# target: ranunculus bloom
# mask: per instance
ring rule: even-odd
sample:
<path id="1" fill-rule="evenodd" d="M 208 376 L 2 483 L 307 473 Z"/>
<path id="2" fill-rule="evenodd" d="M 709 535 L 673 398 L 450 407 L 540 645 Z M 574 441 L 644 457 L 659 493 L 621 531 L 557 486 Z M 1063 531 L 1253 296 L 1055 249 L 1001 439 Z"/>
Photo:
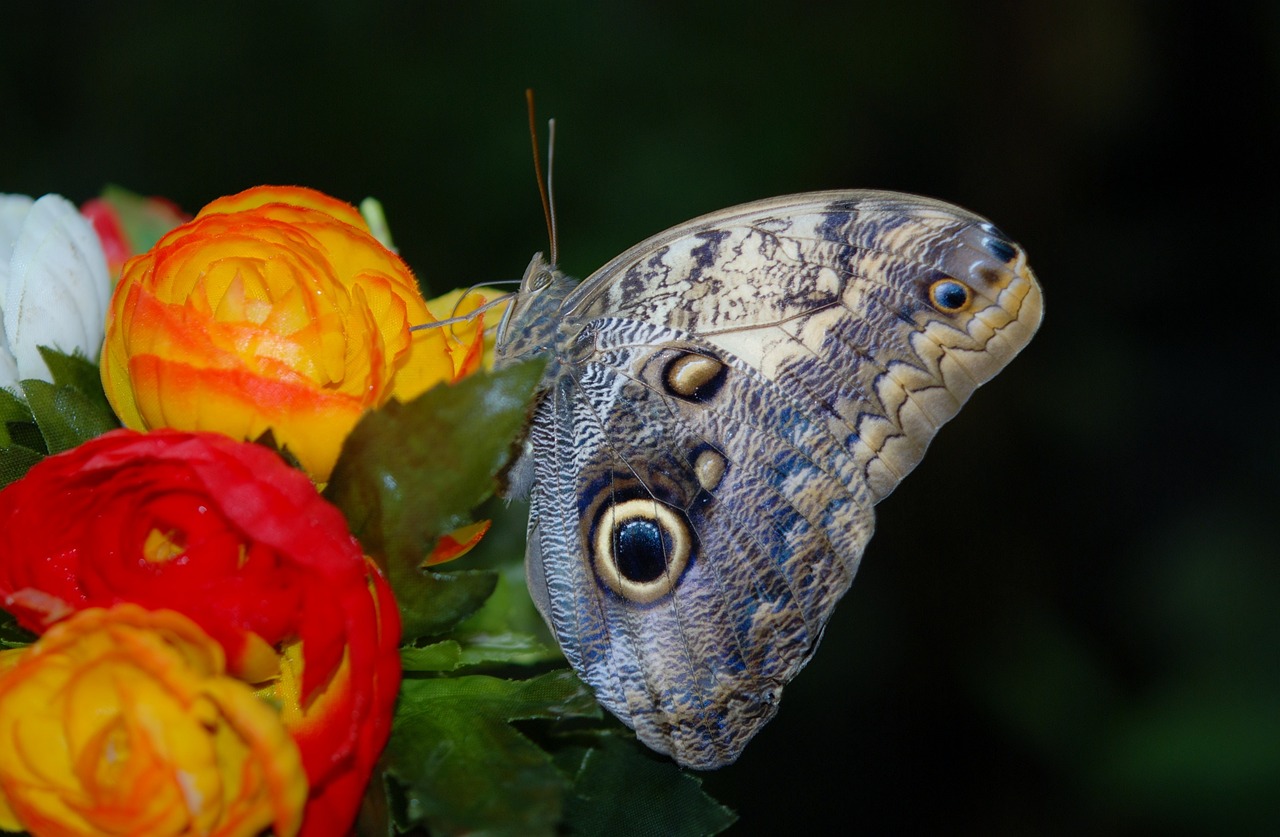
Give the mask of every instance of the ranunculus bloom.
<path id="1" fill-rule="evenodd" d="M 233 441 L 217 434 L 119 430 L 37 463 L 23 478 L 0 491 L 0 604 L 36 633 L 76 610 L 125 602 L 179 611 L 193 620 L 226 649 L 231 673 L 251 683 L 294 682 L 296 714 L 285 701 L 284 722 L 297 736 L 311 786 L 312 803 L 327 812 L 319 819 L 308 814 L 303 831 L 346 827 L 354 817 L 362 789 L 386 739 L 399 679 L 399 616 L 386 581 L 363 555 L 339 511 L 320 497 L 308 478 L 262 446 Z"/>
<path id="2" fill-rule="evenodd" d="M 102 345 L 105 314 L 112 287 L 105 256 L 93 229 L 68 200 L 52 193 L 33 201 L 29 196 L 0 194 L 0 308 L 4 314 L 0 323 L 0 386 L 13 387 L 21 379 L 51 380 L 50 372 L 39 353 L 38 346 L 54 347 L 68 354 L 77 351 L 94 360 Z"/>
<path id="3" fill-rule="evenodd" d="M 461 365 L 453 355 L 476 351 L 456 342 L 445 328 L 410 332 L 408 327 L 433 321 L 411 272 L 400 258 L 377 242 L 354 207 L 307 188 L 260 187 L 210 203 L 191 221 L 166 234 L 150 251 L 127 262 L 111 303 L 102 362 L 103 384 L 114 409 L 128 428 L 210 430 L 241 439 L 256 439 L 269 429 L 317 482 L 327 480 L 342 442 L 363 411 L 394 397 L 407 401 L 437 382 L 454 380 Z"/>
<path id="4" fill-rule="evenodd" d="M 0 669 L 0 828 L 44 834 L 254 835 L 271 826 L 277 835 L 297 834 L 308 787 L 298 750 L 276 711 L 245 684 L 224 674 L 223 649 L 188 619 L 172 611 L 149 611 L 130 604 L 110 609 L 87 609 L 54 626 L 35 644 L 10 655 Z"/>

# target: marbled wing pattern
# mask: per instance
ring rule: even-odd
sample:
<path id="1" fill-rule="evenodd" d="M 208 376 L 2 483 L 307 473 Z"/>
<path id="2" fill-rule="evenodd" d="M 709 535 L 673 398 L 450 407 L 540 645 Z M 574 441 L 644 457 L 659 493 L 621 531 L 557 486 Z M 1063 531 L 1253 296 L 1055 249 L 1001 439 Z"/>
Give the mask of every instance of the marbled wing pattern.
<path id="1" fill-rule="evenodd" d="M 528 441 L 533 479 L 527 567 L 531 591 L 572 665 L 606 706 L 651 746 L 689 767 L 712 768 L 731 762 L 775 711 L 783 687 L 807 662 L 838 599 L 847 591 L 874 526 L 874 507 L 918 462 L 937 428 L 1029 341 L 1041 318 L 1040 292 L 1021 249 L 985 220 L 957 208 L 923 198 L 879 192 L 827 192 L 757 202 L 697 219 L 639 244 L 578 285 L 535 258 L 498 334 L 499 363 L 542 353 L 549 361 Z"/>

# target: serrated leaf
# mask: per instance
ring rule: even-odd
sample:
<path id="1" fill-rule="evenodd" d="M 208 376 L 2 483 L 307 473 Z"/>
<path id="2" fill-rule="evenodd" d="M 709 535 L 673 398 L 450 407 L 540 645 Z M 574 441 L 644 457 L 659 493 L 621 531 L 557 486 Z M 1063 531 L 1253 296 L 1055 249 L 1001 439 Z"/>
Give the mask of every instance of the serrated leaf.
<path id="1" fill-rule="evenodd" d="M 456 384 L 437 386 L 407 404 L 393 401 L 381 409 L 366 414 L 348 436 L 324 496 L 341 509 L 365 550 L 383 566 L 400 605 L 404 636 L 409 639 L 444 632 L 475 611 L 492 592 L 497 578 L 492 572 L 426 572 L 419 567 L 440 536 L 470 522 L 470 511 L 494 492 L 496 476 L 507 463 L 516 438 L 525 423 L 529 401 L 541 375 L 542 361 L 532 361 L 489 374 L 475 374 Z"/>
<path id="2" fill-rule="evenodd" d="M 588 688 L 567 670 L 559 670 L 522 682 L 477 675 L 451 678 L 411 679 L 404 682 L 394 721 L 391 740 L 383 756 L 387 777 L 397 786 L 391 796 L 396 824 L 403 829 L 424 824 L 433 835 L 473 833 L 525 835 L 555 834 L 569 782 L 546 753 L 508 723 L 514 720 L 596 717 L 600 711 Z"/>
<path id="3" fill-rule="evenodd" d="M 50 371 L 55 385 L 74 388 L 95 403 L 104 413 L 114 415 L 102 385 L 99 366 L 78 353 L 66 354 L 56 349 L 39 345 L 38 350 Z"/>
<path id="4" fill-rule="evenodd" d="M 563 823 L 567 832 L 573 834 L 604 834 L 621 837 L 661 834 L 673 837 L 703 837 L 720 833 L 736 821 L 738 815 L 704 793 L 699 778 L 681 770 L 671 761 L 654 755 L 633 739 L 625 739 L 607 731 L 595 735 L 594 747 L 567 750 L 558 754 L 557 760 L 562 766 L 575 765 L 573 790 L 565 804 Z"/>

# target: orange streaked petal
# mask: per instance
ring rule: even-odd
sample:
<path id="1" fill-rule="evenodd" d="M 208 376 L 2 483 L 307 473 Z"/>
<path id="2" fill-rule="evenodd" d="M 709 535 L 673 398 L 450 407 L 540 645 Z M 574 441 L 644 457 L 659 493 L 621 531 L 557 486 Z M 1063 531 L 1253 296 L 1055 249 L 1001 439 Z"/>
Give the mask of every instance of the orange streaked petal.
<path id="1" fill-rule="evenodd" d="M 445 535 L 441 536 L 432 551 L 423 563 L 423 566 L 433 566 L 450 561 L 460 557 L 470 551 L 482 538 L 487 532 L 491 525 L 491 520 L 482 520 L 475 523 L 461 527 Z"/>

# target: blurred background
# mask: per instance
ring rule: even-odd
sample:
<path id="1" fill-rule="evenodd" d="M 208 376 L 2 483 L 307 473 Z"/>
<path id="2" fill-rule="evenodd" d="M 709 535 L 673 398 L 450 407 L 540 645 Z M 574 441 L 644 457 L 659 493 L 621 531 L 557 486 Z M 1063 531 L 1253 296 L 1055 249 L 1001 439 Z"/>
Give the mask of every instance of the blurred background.
<path id="1" fill-rule="evenodd" d="M 192 213 L 209 200 L 260 183 L 306 184 L 354 202 L 370 194 L 382 200 L 401 251 L 431 291 L 515 277 L 547 240 L 534 184 L 523 91 L 534 87 L 541 116 L 557 118 L 556 185 L 562 265 L 581 276 L 639 239 L 697 215 L 756 198 L 815 189 L 873 187 L 930 194 L 981 212 L 1026 246 L 1046 291 L 1046 323 L 1028 350 L 941 433 L 921 467 L 880 508 L 878 531 L 814 661 L 789 689 L 779 714 L 735 765 L 706 777 L 705 788 L 742 814 L 732 834 L 819 830 L 835 812 L 856 833 L 1192 835 L 1280 833 L 1280 448 L 1275 340 L 1280 284 L 1275 175 L 1280 106 L 1280 3 L 1163 4 L 1121 1 L 789 3 L 431 3 L 5 4 L 0 70 L 0 191 L 91 198 L 108 182 L 171 198 Z"/>

